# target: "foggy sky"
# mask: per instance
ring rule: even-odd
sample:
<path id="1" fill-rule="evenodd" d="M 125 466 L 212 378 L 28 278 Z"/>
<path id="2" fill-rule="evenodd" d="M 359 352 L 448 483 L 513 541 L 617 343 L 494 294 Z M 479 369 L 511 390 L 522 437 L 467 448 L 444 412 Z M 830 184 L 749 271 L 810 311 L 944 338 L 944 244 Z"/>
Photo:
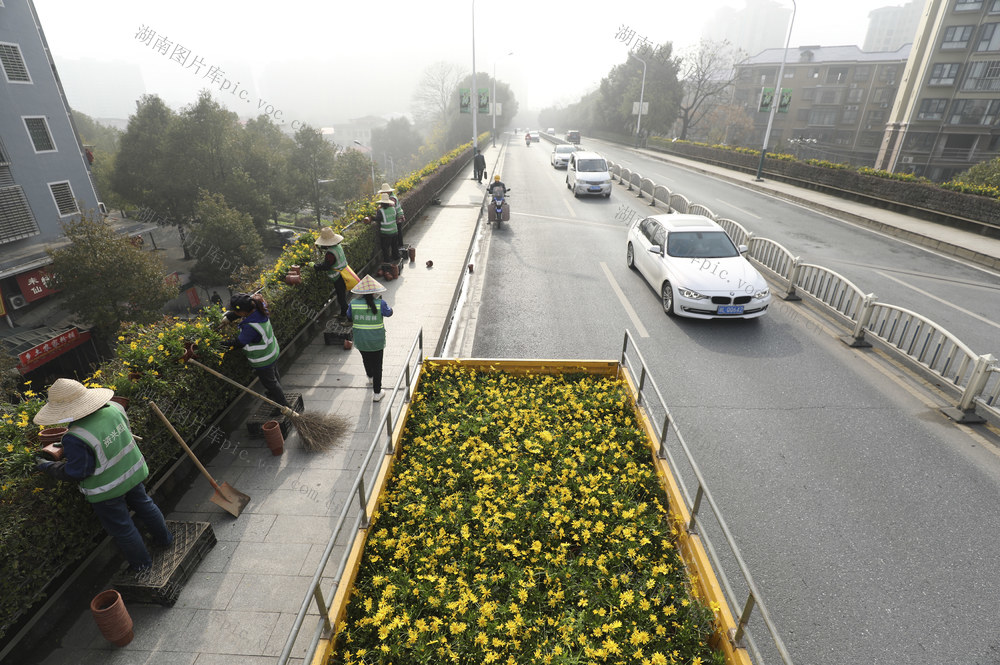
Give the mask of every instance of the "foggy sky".
<path id="1" fill-rule="evenodd" d="M 270 110 L 273 118 L 322 126 L 360 116 L 410 113 L 413 91 L 426 67 L 438 61 L 453 62 L 467 72 L 472 70 L 472 0 L 429 2 L 382 0 L 373 4 L 290 0 L 276 3 L 253 0 L 174 0 L 151 3 L 146 0 L 33 0 L 72 106 L 94 117 L 126 117 L 134 111 L 134 100 L 143 93 L 158 94 L 174 109 L 192 103 L 203 88 L 245 118 Z M 511 84 L 522 110 L 571 103 L 595 87 L 610 68 L 626 58 L 627 46 L 614 36 L 624 26 L 655 43 L 672 41 L 676 52 L 697 42 L 707 21 L 724 7 L 743 8 L 743 0 L 702 0 L 698 3 L 649 0 L 618 4 L 595 0 L 562 3 L 512 0 L 475 3 L 476 68 Z M 868 23 L 868 13 L 879 6 L 903 4 L 904 0 L 798 0 L 791 44 L 861 45 Z M 189 51 L 185 65 L 135 38 L 143 27 Z M 213 84 L 209 71 L 225 74 Z M 792 0 L 778 0 L 790 9 Z"/>

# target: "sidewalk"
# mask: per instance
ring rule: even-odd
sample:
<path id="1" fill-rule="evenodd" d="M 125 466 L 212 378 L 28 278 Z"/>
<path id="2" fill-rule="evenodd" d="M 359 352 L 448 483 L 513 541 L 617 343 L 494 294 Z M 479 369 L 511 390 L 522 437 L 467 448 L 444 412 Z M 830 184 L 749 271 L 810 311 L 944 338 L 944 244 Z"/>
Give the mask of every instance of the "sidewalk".
<path id="1" fill-rule="evenodd" d="M 969 260 L 989 268 L 1000 270 L 1000 240 L 965 231 L 816 191 L 765 178 L 763 182 L 756 182 L 753 175 L 649 149 L 631 149 L 648 157 L 675 164 L 790 201 L 858 223 L 881 232 L 913 242 L 920 245 Z"/>
<path id="2" fill-rule="evenodd" d="M 134 622 L 134 641 L 118 649 L 103 639 L 87 607 L 30 662 L 57 665 L 275 665 L 371 440 L 378 420 L 391 399 L 373 404 L 359 353 L 325 345 L 320 334 L 281 377 L 285 391 L 303 393 L 306 411 L 338 414 L 353 423 L 353 433 L 333 450 L 313 454 L 302 449 L 297 434 L 290 434 L 283 456 L 273 457 L 261 438 L 249 438 L 244 429 L 229 433 L 229 439 L 206 464 L 213 476 L 252 497 L 241 516 L 236 519 L 208 500 L 213 491 L 202 476 L 195 477 L 166 519 L 211 522 L 218 541 L 191 577 L 173 608 L 132 603 L 127 606 Z M 408 264 L 397 280 L 386 282 L 385 300 L 394 308 L 394 315 L 386 320 L 387 344 L 383 382 L 387 391 L 394 385 L 416 333 L 422 328 L 424 355 L 433 355 L 445 330 L 457 284 L 466 270 L 466 255 L 474 238 L 485 189 L 471 179 L 471 163 L 468 173 L 453 181 L 441 196 L 441 206 L 432 206 L 404 239 L 416 248 L 416 261 Z M 314 608 L 307 618 L 290 662 L 301 663 L 318 618 Z M 494 164 L 500 147 L 483 149 L 489 165 Z M 336 551 L 327 570 L 332 574 L 339 555 Z"/>

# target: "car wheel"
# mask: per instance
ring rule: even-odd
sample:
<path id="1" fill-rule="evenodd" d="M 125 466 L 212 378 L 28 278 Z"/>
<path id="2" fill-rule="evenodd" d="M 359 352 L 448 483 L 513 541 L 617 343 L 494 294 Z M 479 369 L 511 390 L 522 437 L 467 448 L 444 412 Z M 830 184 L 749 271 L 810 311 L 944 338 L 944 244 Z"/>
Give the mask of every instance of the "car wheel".
<path id="1" fill-rule="evenodd" d="M 571 189 L 571 187 L 569 183 L 568 177 L 567 175 L 566 181 L 565 179 L 567 189 Z"/>
<path id="2" fill-rule="evenodd" d="M 671 285 L 669 281 L 665 281 L 661 288 L 661 299 L 663 308 L 665 313 L 670 316 L 674 316 L 674 299 Z"/>
<path id="3" fill-rule="evenodd" d="M 627 251 L 626 260 L 627 266 L 631 269 L 635 270 L 634 257 L 634 249 L 631 241 L 627 246 Z"/>
<path id="4" fill-rule="evenodd" d="M 575 198 L 579 198 L 580 196 L 579 192 L 577 191 L 575 187 L 573 189 L 573 194 Z"/>
<path id="5" fill-rule="evenodd" d="M 609 191 L 608 193 L 604 194 L 604 198 L 609 198 L 611 194 Z"/>

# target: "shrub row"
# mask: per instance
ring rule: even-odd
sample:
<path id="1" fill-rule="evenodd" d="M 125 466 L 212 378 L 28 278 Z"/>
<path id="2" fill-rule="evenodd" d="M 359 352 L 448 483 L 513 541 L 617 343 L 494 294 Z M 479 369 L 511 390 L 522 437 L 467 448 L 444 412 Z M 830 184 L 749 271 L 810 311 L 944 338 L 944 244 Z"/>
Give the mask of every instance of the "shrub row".
<path id="1" fill-rule="evenodd" d="M 186 441 L 194 441 L 240 392 L 204 371 L 179 362 L 186 342 L 196 342 L 200 361 L 247 385 L 253 376 L 241 351 L 229 351 L 229 339 L 234 331 L 224 328 L 221 308 L 211 307 L 195 320 L 164 319 L 153 325 L 122 325 L 115 357 L 103 363 L 84 383 L 114 389 L 117 395 L 130 398 L 129 415 L 134 431 L 143 437 L 141 446 L 154 480 L 180 455 L 180 449 L 149 408 L 149 400 L 155 401 Z M 0 558 L 4 568 L 0 580 L 0 639 L 4 638 L 14 622 L 45 596 L 47 584 L 92 550 L 104 535 L 93 513 L 73 483 L 58 483 L 34 471 L 39 428 L 30 421 L 44 403 L 46 388 L 28 385 L 18 403 L 0 403 Z M 269 304 L 276 336 L 284 344 L 304 328 L 328 303 L 333 294 L 329 279 L 310 270 L 302 270 L 302 283 L 291 287 L 283 282 L 289 266 L 313 261 L 315 233 L 305 233 L 293 244 L 286 247 L 277 262 L 242 285 L 247 291 L 259 289 Z M 472 158 L 471 141 L 397 182 L 397 189 L 410 226 L 434 197 Z M 376 224 L 351 223 L 375 213 L 374 199 L 353 202 L 333 227 L 345 236 L 344 247 L 349 263 L 361 274 L 379 251 Z"/>

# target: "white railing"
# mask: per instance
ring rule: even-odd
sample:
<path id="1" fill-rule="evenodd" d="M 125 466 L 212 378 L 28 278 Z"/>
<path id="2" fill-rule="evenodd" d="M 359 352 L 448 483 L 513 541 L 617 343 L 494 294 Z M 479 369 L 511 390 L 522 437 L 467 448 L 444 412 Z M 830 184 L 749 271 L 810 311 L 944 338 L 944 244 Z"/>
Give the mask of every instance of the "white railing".
<path id="1" fill-rule="evenodd" d="M 715 215 L 713 211 L 703 204 L 693 203 L 689 205 L 688 212 L 689 214 L 705 216 L 714 221 L 715 219 Z"/>
<path id="2" fill-rule="evenodd" d="M 672 193 L 669 200 L 669 208 L 679 213 L 686 214 L 688 211 L 690 203 L 688 199 L 683 195 L 676 193 Z"/>
<path id="3" fill-rule="evenodd" d="M 818 301 L 826 305 L 850 321 L 856 321 L 866 296 L 861 289 L 840 274 L 819 265 L 801 263 L 797 265 L 798 271 L 793 284 L 795 288 L 808 294 Z"/>
<path id="4" fill-rule="evenodd" d="M 754 236 L 749 239 L 748 245 L 750 257 L 780 277 L 787 281 L 793 264 L 797 259 L 790 251 L 775 241 L 758 236 Z"/>
<path id="5" fill-rule="evenodd" d="M 749 239 L 754 235 L 740 224 L 734 220 L 726 218 L 717 218 L 715 221 L 723 228 L 732 240 L 734 244 L 738 246 L 743 245 L 748 245 Z"/>

